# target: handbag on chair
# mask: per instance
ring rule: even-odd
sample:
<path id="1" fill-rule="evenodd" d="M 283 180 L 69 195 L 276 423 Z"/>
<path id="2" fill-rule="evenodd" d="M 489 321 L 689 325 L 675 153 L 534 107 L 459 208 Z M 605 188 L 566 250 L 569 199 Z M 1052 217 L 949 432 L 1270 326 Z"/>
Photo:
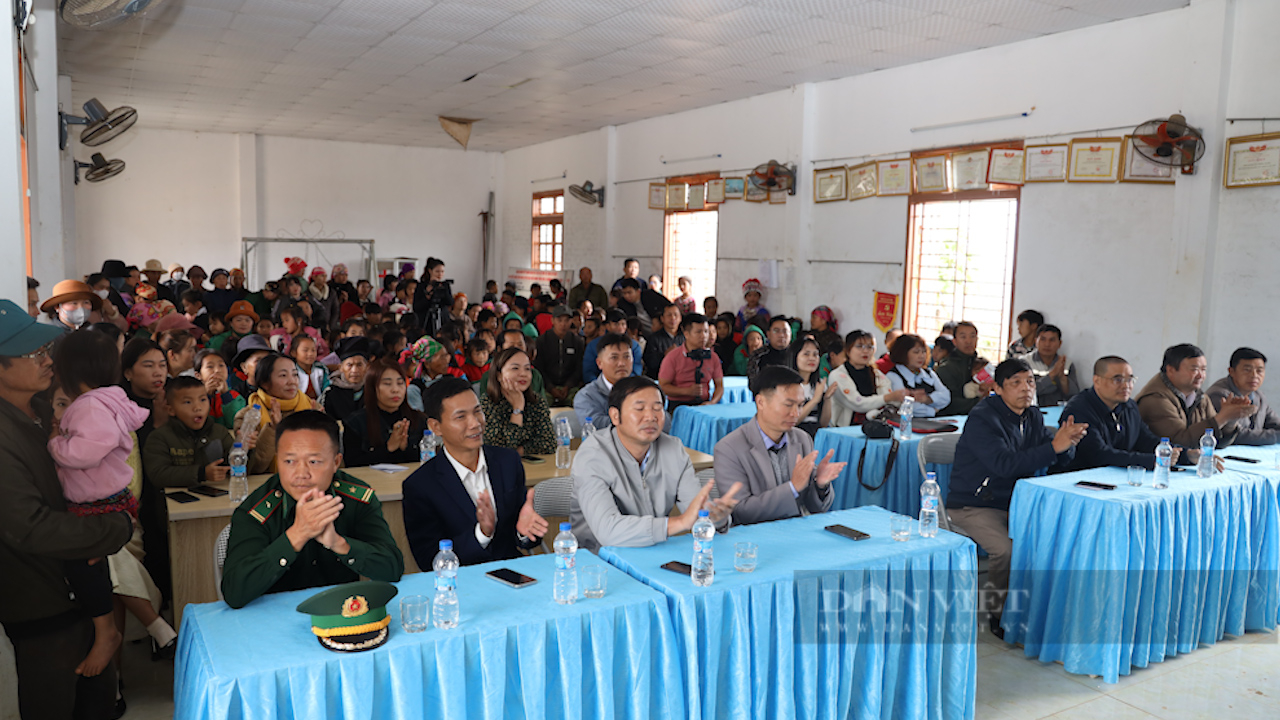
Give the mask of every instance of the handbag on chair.
<path id="1" fill-rule="evenodd" d="M 862 425 L 862 429 L 868 441 L 875 439 L 888 439 L 892 441 L 883 476 L 877 485 L 870 485 L 863 478 L 863 471 L 867 449 L 867 444 L 862 448 L 858 462 L 857 471 L 857 477 L 860 485 L 869 491 L 876 491 L 883 487 L 893 469 L 899 449 L 899 441 L 896 437 L 895 426 L 891 423 L 896 423 L 898 419 L 897 409 L 891 406 L 884 406 L 875 417 L 867 416 Z"/>

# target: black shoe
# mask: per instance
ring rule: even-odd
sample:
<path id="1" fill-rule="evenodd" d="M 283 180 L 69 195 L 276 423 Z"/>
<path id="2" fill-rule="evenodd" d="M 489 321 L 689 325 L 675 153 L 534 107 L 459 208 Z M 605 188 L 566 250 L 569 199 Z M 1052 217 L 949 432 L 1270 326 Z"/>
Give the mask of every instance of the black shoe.
<path id="1" fill-rule="evenodd" d="M 127 703 L 122 695 L 117 698 L 114 709 L 111 716 L 111 720 L 118 720 L 126 714 L 127 710 Z"/>
<path id="2" fill-rule="evenodd" d="M 1004 640 L 1004 631 L 1000 624 L 1001 619 L 1000 616 L 994 615 L 989 615 L 989 628 L 992 634 L 1002 641 Z"/>
<path id="3" fill-rule="evenodd" d="M 175 635 L 165 646 L 161 647 L 157 645 L 154 639 L 152 641 L 152 651 L 151 655 L 152 661 L 174 660 L 176 652 L 177 639 Z"/>

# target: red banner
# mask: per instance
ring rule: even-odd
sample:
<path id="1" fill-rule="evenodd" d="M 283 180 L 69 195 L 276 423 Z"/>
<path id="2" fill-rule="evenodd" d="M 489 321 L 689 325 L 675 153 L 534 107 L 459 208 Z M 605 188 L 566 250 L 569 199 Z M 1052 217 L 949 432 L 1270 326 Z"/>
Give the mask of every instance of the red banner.
<path id="1" fill-rule="evenodd" d="M 899 295 L 875 291 L 874 296 L 874 306 L 873 317 L 877 328 L 882 332 L 886 332 L 893 327 L 898 313 L 898 307 Z"/>

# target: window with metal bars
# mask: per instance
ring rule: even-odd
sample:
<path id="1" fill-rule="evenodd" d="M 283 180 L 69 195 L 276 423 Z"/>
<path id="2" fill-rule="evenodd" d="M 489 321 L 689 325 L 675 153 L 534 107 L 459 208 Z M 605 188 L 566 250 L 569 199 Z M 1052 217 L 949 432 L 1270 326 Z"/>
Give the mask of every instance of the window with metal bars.
<path id="1" fill-rule="evenodd" d="M 546 192 L 534 193 L 532 200 L 531 268 L 541 270 L 563 270 L 564 194 L 562 190 Z"/>

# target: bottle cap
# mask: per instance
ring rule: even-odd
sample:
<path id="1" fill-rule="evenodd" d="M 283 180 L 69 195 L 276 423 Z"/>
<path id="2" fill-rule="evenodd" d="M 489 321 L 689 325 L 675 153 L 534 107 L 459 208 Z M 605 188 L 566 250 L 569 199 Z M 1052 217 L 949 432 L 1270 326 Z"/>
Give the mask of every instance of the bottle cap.
<path id="1" fill-rule="evenodd" d="M 1205 435 L 1212 435 L 1213 433 L 1213 429 L 1211 428 L 1206 428 L 1205 431 Z"/>
<path id="2" fill-rule="evenodd" d="M 936 473 L 934 472 L 926 472 L 926 476 L 927 480 L 936 481 Z"/>
<path id="3" fill-rule="evenodd" d="M 594 417 L 590 416 L 586 416 L 585 418 L 585 422 L 587 423 L 591 423 Z"/>
<path id="4" fill-rule="evenodd" d="M 440 541 L 439 546 L 440 550 L 452 549 L 453 545 L 452 540 L 446 539 Z"/>
<path id="5" fill-rule="evenodd" d="M 700 510 L 698 514 L 699 518 L 704 518 L 709 517 L 709 511 L 704 509 L 705 510 Z"/>
<path id="6" fill-rule="evenodd" d="M 242 443 L 236 441 L 233 445 L 233 449 L 238 449 L 243 447 Z"/>
<path id="7" fill-rule="evenodd" d="M 1169 442 L 1169 438 L 1167 437 L 1161 437 L 1160 440 L 1161 443 L 1167 443 Z"/>
<path id="8" fill-rule="evenodd" d="M 571 523 L 567 522 L 561 522 L 558 529 L 562 532 L 569 532 L 571 529 Z"/>
<path id="9" fill-rule="evenodd" d="M 256 402 L 253 406 L 253 408 L 260 410 L 262 409 L 261 405 L 257 403 Z"/>

